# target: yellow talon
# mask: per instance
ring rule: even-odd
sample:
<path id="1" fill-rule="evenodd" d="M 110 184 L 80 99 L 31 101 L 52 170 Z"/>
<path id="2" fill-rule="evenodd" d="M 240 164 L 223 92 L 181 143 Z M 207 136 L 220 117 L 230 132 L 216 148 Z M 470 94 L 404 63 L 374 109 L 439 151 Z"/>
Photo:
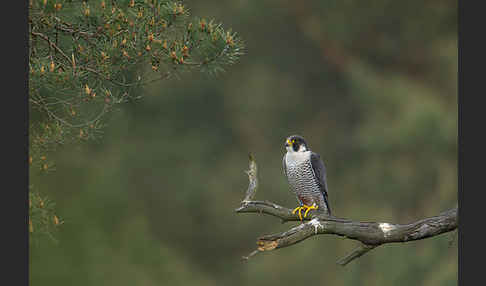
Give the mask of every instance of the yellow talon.
<path id="1" fill-rule="evenodd" d="M 313 205 L 309 207 L 308 205 L 306 212 L 305 210 L 304 218 L 307 217 L 308 212 L 313 209 L 317 210 L 318 208 L 315 203 Z"/>
<path id="2" fill-rule="evenodd" d="M 303 206 L 296 207 L 293 211 L 292 213 L 294 214 L 298 211 L 299 218 L 301 221 L 303 220 L 301 212 L 303 211 L 301 210 L 305 210 L 304 217 L 304 218 L 307 217 L 308 212 L 313 209 L 318 209 L 318 208 L 315 203 L 311 206 L 308 206 L 304 204 Z"/>
<path id="3" fill-rule="evenodd" d="M 296 208 L 295 208 L 292 213 L 295 214 L 298 210 L 299 217 L 302 222 L 302 216 L 301 212 L 304 207 L 300 206 Z"/>

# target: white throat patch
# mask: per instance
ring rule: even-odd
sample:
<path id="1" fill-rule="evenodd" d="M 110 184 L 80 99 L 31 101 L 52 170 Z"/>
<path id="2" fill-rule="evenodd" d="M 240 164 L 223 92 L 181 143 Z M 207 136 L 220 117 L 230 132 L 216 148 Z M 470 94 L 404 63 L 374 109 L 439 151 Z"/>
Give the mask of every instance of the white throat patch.
<path id="1" fill-rule="evenodd" d="M 287 152 L 286 157 L 286 164 L 290 166 L 294 166 L 299 165 L 308 161 L 309 159 L 310 161 L 310 151 L 305 151 L 303 152 Z"/>

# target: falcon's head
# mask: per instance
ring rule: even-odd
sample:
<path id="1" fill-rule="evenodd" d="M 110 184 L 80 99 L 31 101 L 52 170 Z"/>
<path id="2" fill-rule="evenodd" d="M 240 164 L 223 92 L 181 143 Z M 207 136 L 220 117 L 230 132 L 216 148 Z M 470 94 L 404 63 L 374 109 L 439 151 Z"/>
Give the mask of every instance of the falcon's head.
<path id="1" fill-rule="evenodd" d="M 293 136 L 289 136 L 286 140 L 285 145 L 287 152 L 303 152 L 308 151 L 307 143 L 303 137 L 299 135 L 291 135 Z"/>

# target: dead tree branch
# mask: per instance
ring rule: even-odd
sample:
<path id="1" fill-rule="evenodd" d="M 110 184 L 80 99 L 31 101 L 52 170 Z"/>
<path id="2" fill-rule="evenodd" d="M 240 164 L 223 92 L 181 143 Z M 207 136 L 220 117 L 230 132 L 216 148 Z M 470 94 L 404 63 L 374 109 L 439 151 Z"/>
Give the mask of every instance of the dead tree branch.
<path id="1" fill-rule="evenodd" d="M 361 245 L 348 255 L 337 262 L 343 266 L 378 246 L 389 243 L 407 242 L 432 237 L 455 230 L 458 226 L 457 207 L 437 215 L 406 224 L 401 224 L 382 222 L 359 222 L 311 212 L 303 223 L 285 232 L 281 233 L 262 236 L 257 241 L 258 248 L 248 256 L 243 258 L 247 259 L 259 252 L 272 250 L 293 245 L 315 235 L 324 234 L 336 235 L 359 241 Z M 239 213 L 263 213 L 280 218 L 282 222 L 295 221 L 300 220 L 296 214 L 292 214 L 292 210 L 267 201 L 258 201 L 244 200 L 235 211 Z M 246 197 L 254 197 L 254 190 L 252 186 L 256 186 L 256 164 L 250 156 L 250 169 L 248 173 L 250 182 Z"/>

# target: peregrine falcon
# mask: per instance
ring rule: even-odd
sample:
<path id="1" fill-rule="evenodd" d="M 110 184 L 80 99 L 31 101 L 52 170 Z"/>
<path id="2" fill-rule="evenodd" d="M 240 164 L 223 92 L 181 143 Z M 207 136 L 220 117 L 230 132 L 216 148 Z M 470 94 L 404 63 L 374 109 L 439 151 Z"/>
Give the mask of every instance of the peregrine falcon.
<path id="1" fill-rule="evenodd" d="M 309 149 L 305 140 L 302 136 L 296 135 L 292 135 L 286 139 L 285 146 L 287 151 L 283 158 L 283 168 L 289 184 L 293 192 L 295 193 L 300 206 L 293 210 L 294 215 L 298 211 L 300 220 L 302 220 L 302 210 L 305 210 L 304 219 L 310 210 L 318 210 L 330 215 L 331 211 L 328 202 L 326 175 L 325 166 L 319 155 Z"/>

